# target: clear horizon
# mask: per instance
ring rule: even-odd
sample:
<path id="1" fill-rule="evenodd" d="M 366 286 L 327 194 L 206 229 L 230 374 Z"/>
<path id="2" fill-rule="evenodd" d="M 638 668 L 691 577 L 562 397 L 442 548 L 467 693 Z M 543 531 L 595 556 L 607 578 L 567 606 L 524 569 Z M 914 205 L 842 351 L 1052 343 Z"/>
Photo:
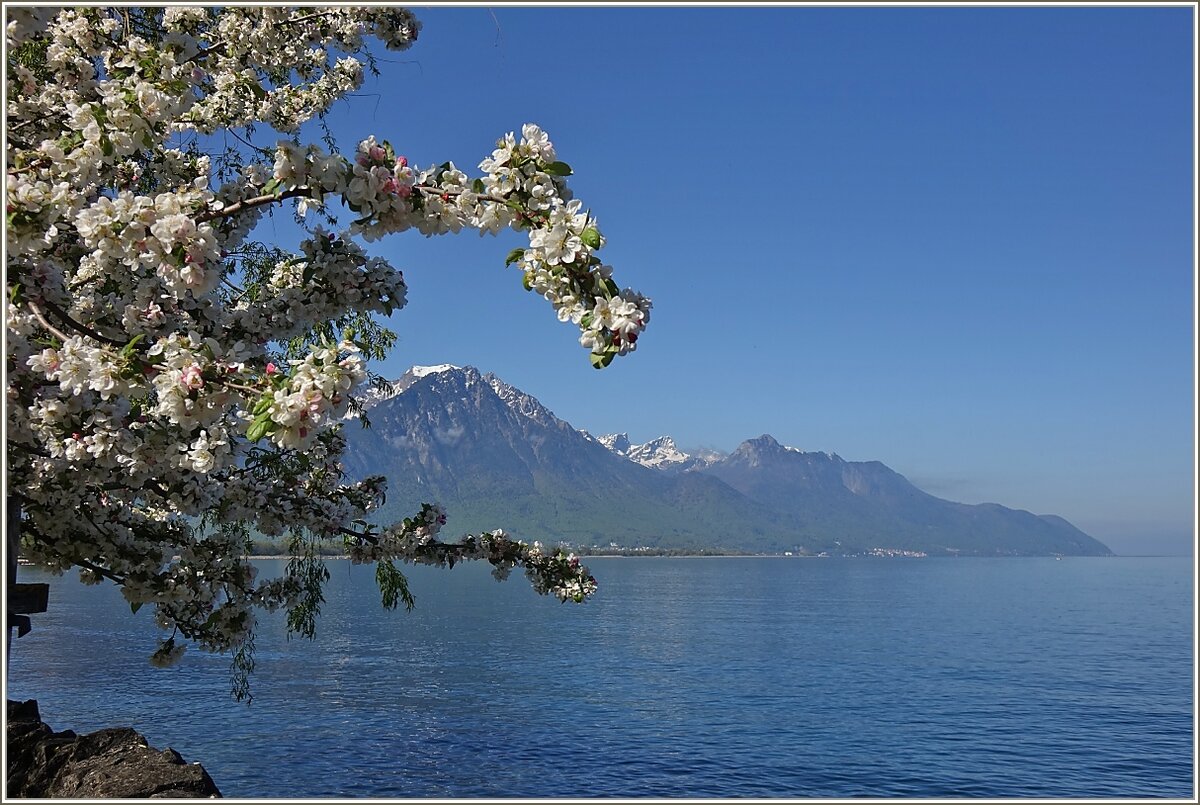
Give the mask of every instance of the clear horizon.
<path id="1" fill-rule="evenodd" d="M 988 502 L 1064 517 L 1120 554 L 1192 554 L 1195 540 L 1194 168 L 1193 12 L 1183 7 L 501 8 L 419 8 L 420 41 L 403 55 L 380 53 L 382 74 L 329 116 L 342 150 L 373 133 L 421 166 L 451 160 L 470 173 L 504 133 L 536 121 L 575 171 L 571 186 L 599 220 L 616 280 L 654 298 L 654 315 L 637 351 L 597 373 L 573 334 L 503 261 L 522 236 L 392 237 L 366 246 L 406 272 L 410 304 L 390 320 L 399 342 L 376 372 L 394 378 L 413 365 L 474 365 L 537 397 L 561 418 L 592 433 L 628 432 L 635 443 L 670 434 L 680 446 L 727 449 L 766 432 L 790 446 L 886 464 L 932 495 L 967 503 Z M 262 222 L 258 235 L 291 247 L 298 235 L 286 212 Z"/>

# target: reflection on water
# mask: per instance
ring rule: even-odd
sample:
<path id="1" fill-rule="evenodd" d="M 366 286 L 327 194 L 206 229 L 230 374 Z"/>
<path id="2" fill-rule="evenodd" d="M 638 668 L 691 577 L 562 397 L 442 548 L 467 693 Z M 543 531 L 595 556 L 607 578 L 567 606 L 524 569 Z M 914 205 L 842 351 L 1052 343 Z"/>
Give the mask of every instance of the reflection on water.
<path id="1" fill-rule="evenodd" d="M 85 588 L 69 576 L 51 580 L 50 610 L 13 649 L 9 698 L 38 698 L 48 724 L 84 731 L 126 723 L 206 766 L 227 796 L 525 797 L 1190 796 L 1192 776 L 1191 563 L 1171 559 L 829 560 L 730 559 L 591 559 L 601 592 L 583 607 L 536 596 L 519 576 L 497 585 L 482 566 L 410 572 L 419 607 L 412 613 L 381 611 L 370 569 L 335 560 L 317 640 L 287 639 L 281 616 L 261 623 L 254 703 L 249 708 L 228 698 L 228 659 L 189 652 L 181 666 L 163 671 L 148 666 L 155 635 L 148 611 L 133 616 L 115 589 Z M 280 572 L 282 562 L 263 561 L 263 572 Z"/>

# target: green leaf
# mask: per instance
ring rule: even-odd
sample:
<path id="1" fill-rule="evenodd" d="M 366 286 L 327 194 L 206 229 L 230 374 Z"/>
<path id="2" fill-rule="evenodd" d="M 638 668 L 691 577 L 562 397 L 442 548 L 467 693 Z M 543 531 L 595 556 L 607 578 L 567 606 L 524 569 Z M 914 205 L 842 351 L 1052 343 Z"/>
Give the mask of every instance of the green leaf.
<path id="1" fill-rule="evenodd" d="M 476 193 L 480 194 L 484 193 L 486 188 L 482 179 L 476 178 L 471 185 L 472 190 Z"/>
<path id="2" fill-rule="evenodd" d="M 523 273 L 522 283 L 524 287 L 527 291 L 532 291 L 532 277 L 530 272 Z"/>
<path id="3" fill-rule="evenodd" d="M 127 357 L 132 354 L 137 345 L 144 337 L 144 333 L 140 333 L 133 337 L 122 349 L 120 353 L 122 357 Z"/>
<path id="4" fill-rule="evenodd" d="M 589 227 L 582 232 L 581 237 L 582 242 L 590 248 L 597 249 L 601 247 L 601 237 L 599 231 L 593 227 Z"/>
<path id="5" fill-rule="evenodd" d="M 505 265 L 508 266 L 520 260 L 524 256 L 525 248 L 518 247 L 511 250 L 508 254 L 505 261 Z"/>
<path id="6" fill-rule="evenodd" d="M 572 175 L 573 171 L 567 163 L 559 161 L 555 161 L 546 165 L 542 168 L 543 172 L 553 176 L 567 176 Z"/>
<path id="7" fill-rule="evenodd" d="M 267 434 L 270 429 L 270 425 L 273 424 L 269 414 L 265 413 L 258 416 L 251 424 L 247 430 L 247 439 L 252 442 L 257 442 Z"/>
<path id="8" fill-rule="evenodd" d="M 143 605 L 143 602 L 131 602 L 130 607 L 131 613 L 136 614 L 140 609 Z"/>
<path id="9" fill-rule="evenodd" d="M 381 592 L 382 604 L 385 609 L 393 610 L 402 601 L 409 612 L 415 607 L 415 600 L 411 593 L 405 576 L 394 565 L 391 561 L 384 560 L 377 563 L 376 572 L 376 581 Z"/>
<path id="10" fill-rule="evenodd" d="M 273 178 L 264 185 L 262 190 L 264 195 L 268 195 L 276 193 L 281 184 L 280 180 L 277 178 Z"/>
<path id="11" fill-rule="evenodd" d="M 601 369 L 610 365 L 615 356 L 616 352 L 611 352 L 602 354 L 592 353 L 590 355 L 590 360 L 593 367 L 597 369 Z"/>

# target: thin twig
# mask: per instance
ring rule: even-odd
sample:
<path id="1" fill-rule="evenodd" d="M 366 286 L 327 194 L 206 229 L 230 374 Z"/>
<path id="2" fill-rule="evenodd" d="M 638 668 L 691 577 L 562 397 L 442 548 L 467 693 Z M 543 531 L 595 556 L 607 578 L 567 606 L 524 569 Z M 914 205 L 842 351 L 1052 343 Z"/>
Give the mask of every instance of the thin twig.
<path id="1" fill-rule="evenodd" d="M 307 187 L 289 189 L 281 193 L 268 194 L 236 202 L 218 210 L 209 210 L 198 215 L 196 219 L 197 223 L 203 223 L 219 218 L 235 215 L 243 211 L 268 204 L 282 201 L 286 199 L 300 196 L 311 193 L 311 189 Z"/>
<path id="2" fill-rule="evenodd" d="M 44 158 L 40 158 L 22 167 L 9 169 L 8 174 L 12 176 L 16 176 L 28 172 L 47 166 L 51 164 L 51 160 Z"/>
<path id="3" fill-rule="evenodd" d="M 49 323 L 41 312 L 37 305 L 32 302 L 26 302 L 27 306 L 43 327 L 56 336 L 63 342 L 69 340 L 69 337 Z"/>
<path id="4" fill-rule="evenodd" d="M 74 563 L 100 575 L 120 585 L 124 585 L 125 581 L 124 577 L 119 576 L 111 571 L 86 560 L 76 559 Z"/>
<path id="5" fill-rule="evenodd" d="M 247 146 L 256 151 L 262 154 L 269 155 L 272 153 L 269 149 L 257 146 L 237 133 L 238 132 L 231 128 L 225 131 L 230 134 Z"/>
<path id="6" fill-rule="evenodd" d="M 279 23 L 280 27 L 305 22 L 310 20 L 334 15 L 339 12 L 330 10 L 329 11 L 317 12 L 299 17 L 286 20 Z"/>
<path id="7" fill-rule="evenodd" d="M 42 300 L 48 311 L 54 314 L 61 323 L 81 334 L 90 337 L 95 340 L 115 346 L 125 347 L 125 342 L 108 337 L 73 319 L 64 311 L 56 305 L 46 300 Z M 36 304 L 31 301 L 26 303 L 39 320 L 52 332 L 64 340 L 68 338 L 59 331 L 52 328 L 40 314 Z"/>
<path id="8" fill-rule="evenodd" d="M 220 379 L 218 379 L 217 383 L 219 383 L 227 388 L 243 391 L 250 394 L 258 395 L 262 393 L 262 389 L 259 389 Z"/>

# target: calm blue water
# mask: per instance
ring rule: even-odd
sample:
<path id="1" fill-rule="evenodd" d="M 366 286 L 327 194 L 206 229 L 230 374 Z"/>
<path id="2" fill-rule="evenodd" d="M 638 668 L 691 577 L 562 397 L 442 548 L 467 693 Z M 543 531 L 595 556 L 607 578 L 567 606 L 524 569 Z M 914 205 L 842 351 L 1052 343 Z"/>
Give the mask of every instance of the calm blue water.
<path id="1" fill-rule="evenodd" d="M 37 698 L 49 724 L 81 732 L 125 724 L 205 765 L 227 797 L 856 797 L 1193 797 L 1192 560 L 1151 558 L 844 560 L 730 558 L 726 559 L 591 559 L 601 593 L 586 606 L 564 605 L 535 595 L 521 576 L 497 585 L 480 566 L 411 571 L 419 608 L 411 614 L 381 612 L 369 569 L 335 560 L 318 640 L 286 640 L 279 619 L 262 624 L 252 706 L 228 698 L 228 660 L 189 651 L 181 667 L 163 671 L 147 665 L 155 634 L 145 611 L 135 618 L 113 588 L 82 587 L 71 575 L 51 580 L 50 612 L 38 617 L 34 633 L 13 643 L 8 698 Z M 46 580 L 44 574 L 22 568 L 23 581 Z"/>

